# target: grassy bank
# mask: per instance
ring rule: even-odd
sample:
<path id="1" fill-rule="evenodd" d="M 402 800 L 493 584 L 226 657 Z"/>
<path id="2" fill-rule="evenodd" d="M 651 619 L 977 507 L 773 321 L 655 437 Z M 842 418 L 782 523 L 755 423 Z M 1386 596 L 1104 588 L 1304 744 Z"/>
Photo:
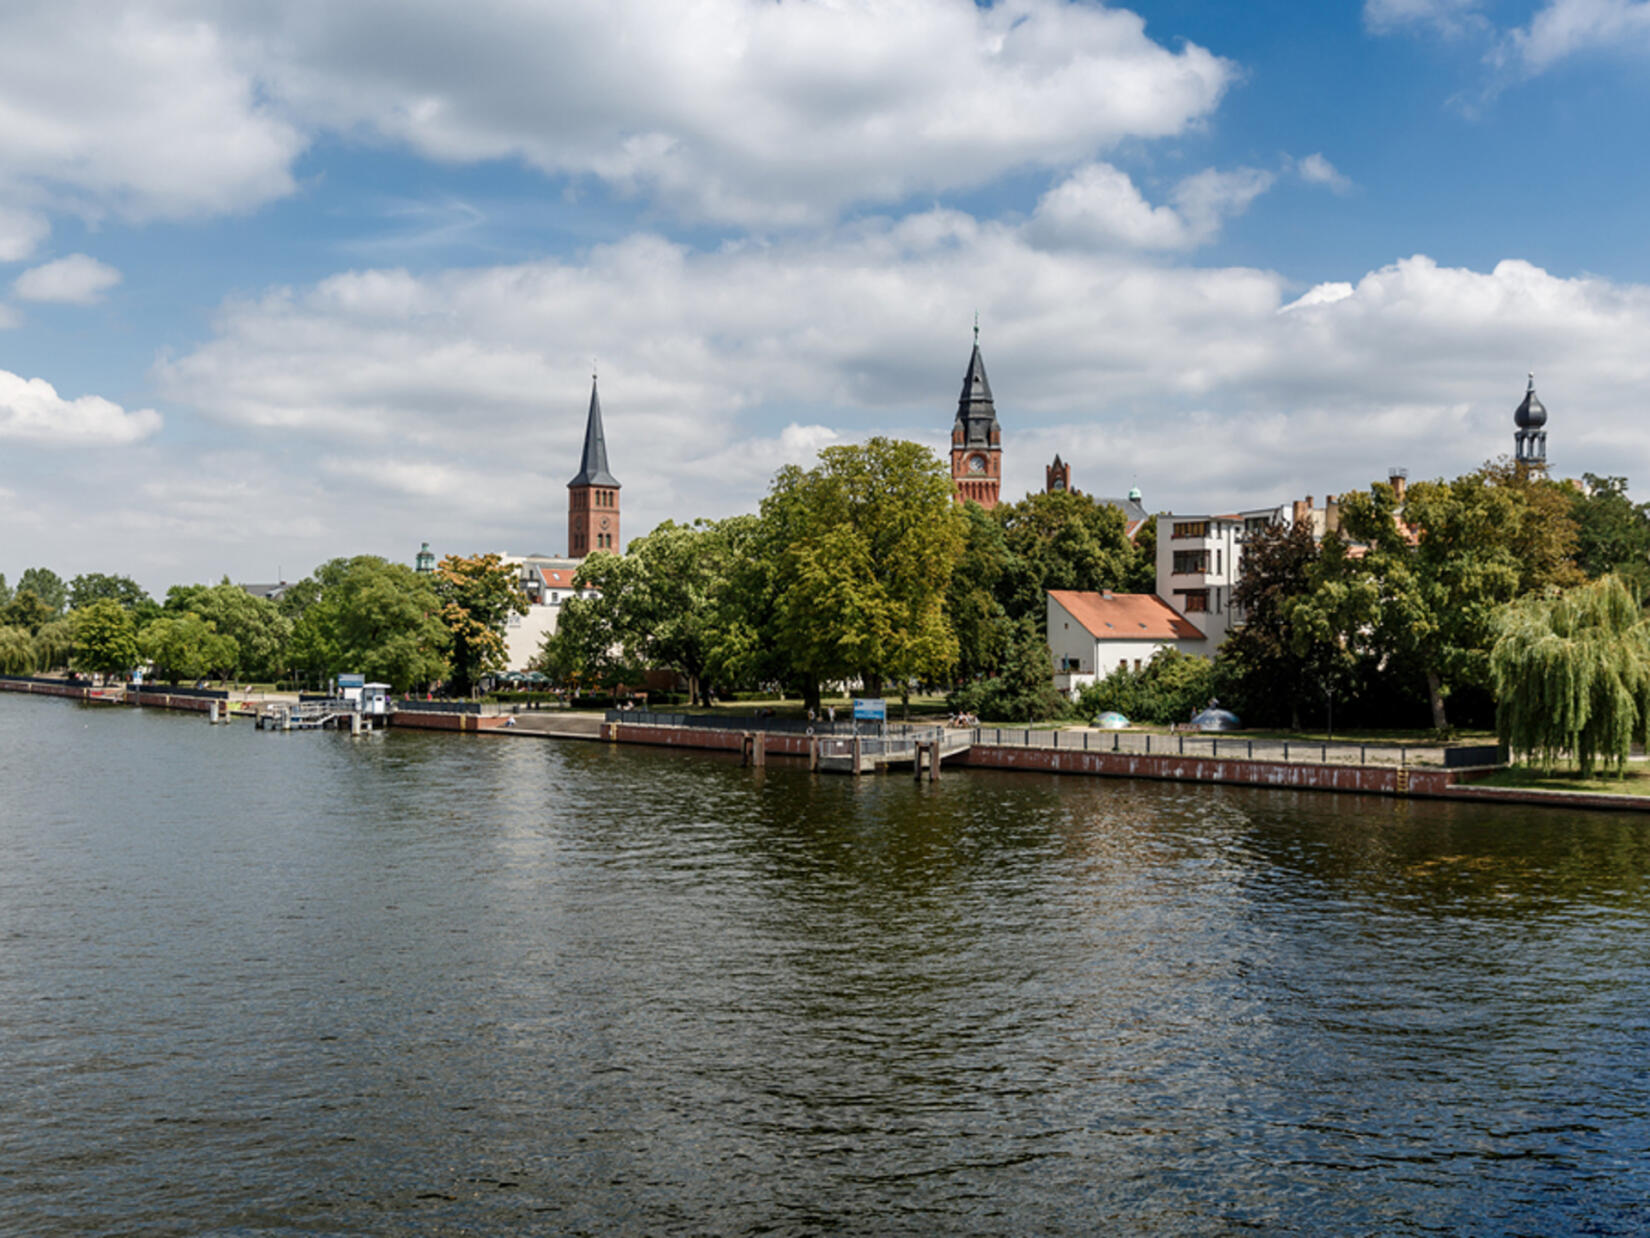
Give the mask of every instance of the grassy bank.
<path id="1" fill-rule="evenodd" d="M 1650 768 L 1640 761 L 1629 764 L 1623 776 L 1596 772 L 1592 778 L 1584 778 L 1573 767 L 1556 769 L 1550 774 L 1529 766 L 1510 766 L 1482 779 L 1475 779 L 1471 785 L 1479 786 L 1595 794 L 1650 796 Z"/>

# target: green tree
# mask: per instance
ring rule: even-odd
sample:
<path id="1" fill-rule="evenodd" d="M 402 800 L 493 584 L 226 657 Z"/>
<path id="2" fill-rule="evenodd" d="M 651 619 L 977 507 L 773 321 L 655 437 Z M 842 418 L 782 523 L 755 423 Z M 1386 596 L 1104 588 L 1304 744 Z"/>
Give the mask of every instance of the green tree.
<path id="1" fill-rule="evenodd" d="M 1254 723 L 1270 715 L 1298 729 L 1301 704 L 1339 686 L 1328 670 L 1337 663 L 1340 649 L 1333 636 L 1338 625 L 1326 625 L 1325 639 L 1316 639 L 1310 630 L 1298 630 L 1292 616 L 1293 602 L 1310 594 L 1312 570 L 1320 551 L 1309 524 L 1275 524 L 1247 533 L 1243 549 L 1242 573 L 1231 594 L 1231 609 L 1243 619 L 1219 650 L 1218 658 L 1227 664 L 1247 717 Z"/>
<path id="2" fill-rule="evenodd" d="M 504 668 L 506 657 L 505 628 L 510 614 L 526 614 L 530 603 L 518 584 L 518 570 L 502 563 L 499 555 L 491 553 L 467 557 L 448 555 L 441 560 L 433 576 L 434 587 L 442 602 L 441 618 L 449 633 L 452 686 L 458 695 L 467 694 L 479 676 L 489 670 Z"/>
<path id="3" fill-rule="evenodd" d="M 13 592 L 11 588 L 7 583 L 5 575 L 0 572 L 0 609 L 2 609 L 11 602 Z"/>
<path id="4" fill-rule="evenodd" d="M 1046 593 L 1053 589 L 1093 591 L 1123 589 L 1133 571 L 1137 552 L 1126 536 L 1126 519 L 1122 510 L 1082 494 L 1058 491 L 1031 494 L 1019 502 L 1000 505 L 992 512 L 1004 530 L 1006 548 L 1014 558 L 1004 603 L 1011 619 L 1031 618 L 1041 630 L 1046 629 L 1047 612 Z"/>
<path id="5" fill-rule="evenodd" d="M 999 674 L 966 684 L 951 695 L 949 700 L 953 709 L 989 720 L 1031 722 L 1061 717 L 1069 708 L 1069 703 L 1053 685 L 1053 666 L 1046 638 L 1030 616 L 1009 622 L 1007 645 Z"/>
<path id="6" fill-rule="evenodd" d="M 629 542 L 625 556 L 597 553 L 585 560 L 576 576 L 575 587 L 599 589 L 596 599 L 582 599 L 580 608 L 594 623 L 593 633 L 584 633 L 577 619 L 566 643 L 569 649 L 582 646 L 585 652 L 576 660 L 589 667 L 603 659 L 589 644 L 593 640 L 620 648 L 624 662 L 647 667 L 669 667 L 687 677 L 694 699 L 705 702 L 708 676 L 717 654 L 726 612 L 723 599 L 730 585 L 732 544 L 719 525 L 703 520 L 690 527 L 666 521 L 646 536 Z"/>
<path id="7" fill-rule="evenodd" d="M 112 597 L 103 597 L 71 612 L 74 636 L 71 664 L 77 670 L 104 675 L 123 674 L 136 666 L 140 657 L 135 624 L 128 609 Z"/>
<path id="8" fill-rule="evenodd" d="M 13 595 L 9 603 L 0 612 L 0 621 L 9 626 L 19 627 L 34 635 L 56 618 L 56 612 L 31 590 L 20 587 Z"/>
<path id="9" fill-rule="evenodd" d="M 1146 520 L 1134 536 L 1132 546 L 1132 560 L 1122 588 L 1128 592 L 1152 594 L 1156 592 L 1156 581 L 1157 521 L 1155 516 Z"/>
<path id="10" fill-rule="evenodd" d="M 1022 577 L 999 522 L 977 504 L 963 504 L 964 533 L 963 548 L 947 592 L 946 611 L 958 644 L 957 676 L 965 681 L 1000 673 L 1016 630 L 1001 597 L 1009 580 Z"/>
<path id="11" fill-rule="evenodd" d="M 1586 777 L 1600 760 L 1619 774 L 1624 771 L 1632 743 L 1645 744 L 1650 725 L 1650 624 L 1632 593 L 1617 577 L 1609 575 L 1556 596 L 1526 598 L 1501 612 L 1491 663 L 1498 703 L 1497 726 L 1500 738 L 1515 752 L 1533 756 L 1548 772 L 1562 756 L 1573 756 Z"/>
<path id="12" fill-rule="evenodd" d="M 165 608 L 171 614 L 194 613 L 211 623 L 217 632 L 235 641 L 238 661 L 225 669 L 225 675 L 269 680 L 282 677 L 289 663 L 287 646 L 292 632 L 292 622 L 268 599 L 253 596 L 226 578 L 216 586 L 196 585 L 175 586 L 168 590 Z"/>
<path id="13" fill-rule="evenodd" d="M 1572 485 L 1568 492 L 1572 517 L 1577 527 L 1576 564 L 1590 579 L 1614 572 L 1642 595 L 1650 591 L 1650 504 L 1634 504 L 1628 496 L 1626 477 L 1602 477 L 1586 472 L 1580 485 Z"/>
<path id="14" fill-rule="evenodd" d="M 1450 481 L 1420 482 L 1410 487 L 1401 514 L 1392 488 L 1384 482 L 1342 497 L 1339 534 L 1328 537 L 1311 573 L 1312 593 L 1292 603 L 1288 614 L 1299 640 L 1340 649 L 1346 658 L 1384 663 L 1425 681 L 1434 728 L 1447 729 L 1446 701 L 1453 690 L 1466 686 L 1489 687 L 1489 653 L 1497 608 L 1517 595 L 1523 582 L 1539 580 L 1539 570 L 1520 560 L 1516 549 L 1532 536 L 1526 524 L 1537 517 L 1518 487 L 1500 484 L 1482 470 Z"/>
<path id="15" fill-rule="evenodd" d="M 949 469 L 922 445 L 877 437 L 861 445 L 825 448 L 811 471 L 789 466 L 780 471 L 762 505 L 764 536 L 773 570 L 774 639 L 782 645 L 811 705 L 817 705 L 820 682 L 858 678 L 871 695 L 881 694 L 883 682 L 942 677 L 957 661 L 957 642 L 945 615 L 945 596 L 963 545 L 963 518 L 953 499 Z"/>
<path id="16" fill-rule="evenodd" d="M 141 634 L 139 645 L 142 655 L 152 663 L 159 678 L 170 683 L 199 680 L 215 674 L 222 675 L 237 664 L 239 652 L 233 639 L 219 633 L 210 622 L 193 613 L 164 615 L 150 623 Z"/>
<path id="17" fill-rule="evenodd" d="M 71 610 L 85 609 L 98 600 L 113 600 L 130 612 L 152 602 L 148 594 L 130 577 L 97 573 L 87 573 L 75 576 L 68 585 L 68 605 Z"/>
<path id="18" fill-rule="evenodd" d="M 446 676 L 447 629 L 439 617 L 442 605 L 430 577 L 418 574 L 409 567 L 374 556 L 332 559 L 302 583 L 312 598 L 296 621 L 289 648 L 293 666 L 304 671 L 311 682 L 319 683 L 341 672 L 361 673 L 400 692 L 430 684 Z"/>
<path id="19" fill-rule="evenodd" d="M 17 593 L 27 591 L 33 594 L 49 609 L 52 619 L 61 616 L 65 611 L 68 598 L 68 588 L 57 574 L 48 568 L 34 567 L 24 571 L 17 584 Z"/>
<path id="20" fill-rule="evenodd" d="M 11 674 L 27 674 L 33 671 L 36 665 L 36 652 L 32 636 L 26 628 L 6 625 L 0 627 L 0 673 Z"/>

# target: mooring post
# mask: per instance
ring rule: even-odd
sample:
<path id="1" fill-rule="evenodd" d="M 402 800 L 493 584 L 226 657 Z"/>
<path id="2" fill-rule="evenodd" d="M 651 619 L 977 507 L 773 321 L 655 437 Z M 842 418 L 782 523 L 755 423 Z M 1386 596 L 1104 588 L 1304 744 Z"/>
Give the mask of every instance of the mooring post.
<path id="1" fill-rule="evenodd" d="M 359 711 L 355 711 L 350 714 L 351 722 L 351 732 L 352 736 L 360 736 L 362 732 L 362 715 Z"/>
<path id="2" fill-rule="evenodd" d="M 218 715 L 218 702 L 215 700 L 209 702 L 209 724 L 217 724 L 219 720 Z"/>
<path id="3" fill-rule="evenodd" d="M 809 770 L 816 773 L 820 767 L 821 750 L 823 741 L 817 737 L 809 737 Z"/>
<path id="4" fill-rule="evenodd" d="M 852 760 L 853 772 L 856 776 L 862 773 L 862 738 L 855 732 L 852 741 Z"/>
<path id="5" fill-rule="evenodd" d="M 931 783 L 939 781 L 941 773 L 942 740 L 934 740 L 931 745 L 929 769 L 929 779 Z"/>

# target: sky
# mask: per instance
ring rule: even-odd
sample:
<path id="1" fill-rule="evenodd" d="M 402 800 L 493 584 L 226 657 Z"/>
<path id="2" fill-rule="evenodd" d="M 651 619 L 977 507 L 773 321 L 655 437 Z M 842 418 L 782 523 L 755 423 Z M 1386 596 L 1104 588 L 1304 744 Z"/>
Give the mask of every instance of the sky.
<path id="1" fill-rule="evenodd" d="M 1006 498 L 1039 488 L 1056 451 L 1081 490 L 1114 496 L 1138 485 L 1152 511 L 1221 512 L 1360 488 L 1402 466 L 1412 478 L 1452 476 L 1512 450 L 1512 413 L 1534 371 L 1556 475 L 1627 475 L 1635 498 L 1650 499 L 1650 157 L 1650 0 L 1162 0 L 1126 6 L 1067 0 L 292 0 L 273 6 L 195 0 L 8 0 L 0 20 L 0 572 L 126 573 L 159 595 L 175 582 L 295 580 L 335 555 L 566 551 L 566 482 L 575 474 L 594 371 L 628 538 L 660 523 L 755 510 L 778 467 L 881 433 L 946 448 L 976 316 L 1003 432 Z"/>

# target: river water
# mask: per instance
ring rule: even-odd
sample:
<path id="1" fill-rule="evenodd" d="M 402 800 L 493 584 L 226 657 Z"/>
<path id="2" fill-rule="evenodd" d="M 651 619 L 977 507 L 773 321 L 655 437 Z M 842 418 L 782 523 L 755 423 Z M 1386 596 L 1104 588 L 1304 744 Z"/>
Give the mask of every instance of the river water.
<path id="1" fill-rule="evenodd" d="M 24 1234 L 599 1233 L 810 1234 L 1641 1233 L 1650 1221 L 1650 818 L 955 770 L 938 783 L 818 776 L 784 762 L 749 771 L 722 757 L 581 743 L 409 733 L 363 738 L 208 726 L 200 717 L 0 696 L 0 1232 Z"/>

